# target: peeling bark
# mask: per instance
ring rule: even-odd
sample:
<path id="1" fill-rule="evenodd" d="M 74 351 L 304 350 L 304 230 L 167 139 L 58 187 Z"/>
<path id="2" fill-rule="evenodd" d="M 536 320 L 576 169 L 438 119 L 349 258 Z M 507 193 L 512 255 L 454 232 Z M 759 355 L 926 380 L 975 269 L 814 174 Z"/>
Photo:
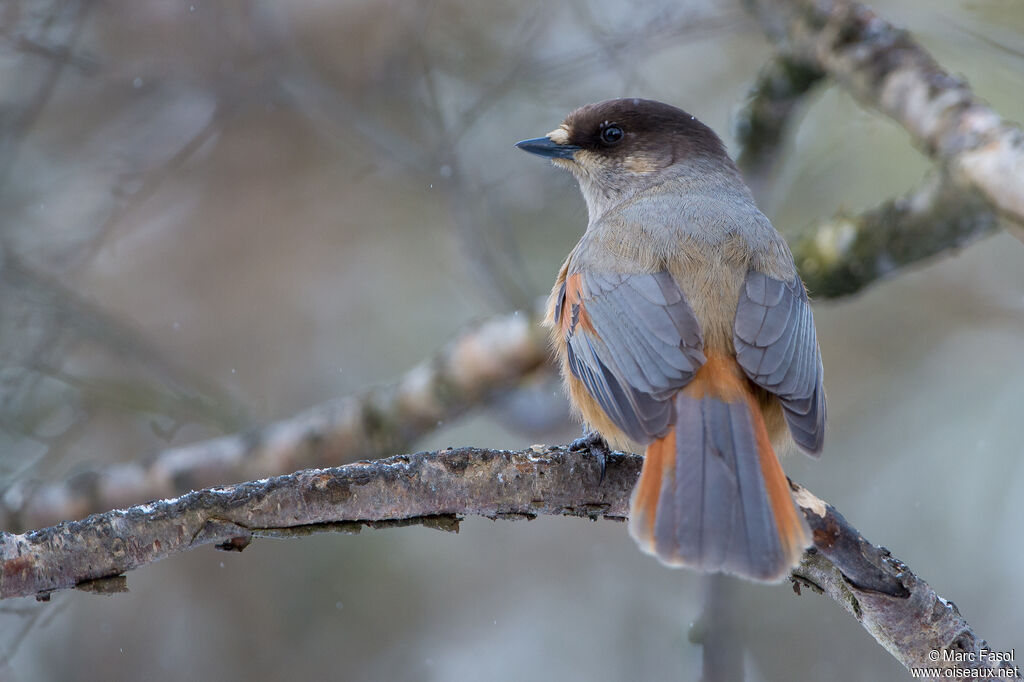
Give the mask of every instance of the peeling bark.
<path id="1" fill-rule="evenodd" d="M 991 660 L 985 654 L 993 648 L 974 631 L 953 603 L 945 599 L 885 548 L 870 543 L 833 507 L 800 486 L 793 484 L 794 496 L 809 522 L 813 531 L 814 543 L 792 575 L 795 589 L 807 585 L 829 596 L 855 617 L 874 639 L 907 668 L 929 668 L 941 670 L 1000 670 L 1003 674 L 990 674 L 989 678 L 1020 679 L 1020 671 L 1009 662 Z M 962 679 L 982 676 L 969 674 L 950 674 L 951 678 Z"/>

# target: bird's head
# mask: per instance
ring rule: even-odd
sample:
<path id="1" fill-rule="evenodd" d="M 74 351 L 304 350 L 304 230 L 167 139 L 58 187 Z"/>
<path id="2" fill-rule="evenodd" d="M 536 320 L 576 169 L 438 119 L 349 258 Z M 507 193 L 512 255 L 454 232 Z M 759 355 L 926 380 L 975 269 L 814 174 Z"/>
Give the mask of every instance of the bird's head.
<path id="1" fill-rule="evenodd" d="M 593 216 L 640 191 L 686 174 L 696 175 L 735 168 L 716 134 L 693 116 L 673 106 L 656 101 L 632 98 L 622 98 L 586 105 L 571 112 L 560 126 L 543 137 L 521 141 L 516 146 L 525 151 L 551 159 L 554 164 L 567 169 L 575 175 Z"/>

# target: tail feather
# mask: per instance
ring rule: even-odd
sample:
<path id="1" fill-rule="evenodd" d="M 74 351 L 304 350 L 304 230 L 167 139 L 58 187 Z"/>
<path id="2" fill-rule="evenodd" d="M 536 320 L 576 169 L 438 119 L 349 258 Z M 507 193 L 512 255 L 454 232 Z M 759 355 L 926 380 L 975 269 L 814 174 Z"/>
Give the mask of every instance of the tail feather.
<path id="1" fill-rule="evenodd" d="M 709 572 L 720 571 L 764 581 L 780 581 L 798 561 L 811 540 L 806 523 L 794 505 L 787 481 L 771 445 L 760 409 L 751 390 L 735 383 L 714 386 L 714 371 L 695 378 L 693 385 L 674 397 L 675 425 L 666 435 L 648 446 L 641 477 L 633 496 L 629 530 L 642 549 L 669 565 L 686 566 Z"/>

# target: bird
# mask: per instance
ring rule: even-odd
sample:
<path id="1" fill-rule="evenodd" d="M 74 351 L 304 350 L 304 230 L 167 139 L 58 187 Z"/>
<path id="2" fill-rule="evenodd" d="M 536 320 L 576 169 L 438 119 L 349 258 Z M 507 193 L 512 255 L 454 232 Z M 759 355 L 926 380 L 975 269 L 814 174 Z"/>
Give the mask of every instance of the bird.
<path id="1" fill-rule="evenodd" d="M 545 320 L 571 405 L 590 435 L 580 442 L 638 452 L 644 450 L 643 466 L 630 500 L 628 531 L 642 550 L 669 566 L 733 575 L 759 582 L 780 582 L 791 572 L 813 540 L 806 520 L 797 507 L 777 454 L 796 446 L 816 458 L 823 448 L 826 412 L 822 362 L 808 294 L 786 242 L 760 210 L 720 137 L 695 117 L 674 106 L 651 100 L 624 97 L 585 105 L 573 111 L 549 134 L 517 143 L 518 149 L 547 158 L 576 177 L 588 211 L 588 227 L 561 267 L 547 305 Z"/>

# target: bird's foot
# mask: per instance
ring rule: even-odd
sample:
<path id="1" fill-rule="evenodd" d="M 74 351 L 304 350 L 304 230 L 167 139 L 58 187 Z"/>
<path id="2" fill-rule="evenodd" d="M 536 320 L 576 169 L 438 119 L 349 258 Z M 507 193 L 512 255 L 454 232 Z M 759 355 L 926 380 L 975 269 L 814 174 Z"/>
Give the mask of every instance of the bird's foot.
<path id="1" fill-rule="evenodd" d="M 603 454 L 609 454 L 609 449 L 607 444 L 603 437 L 596 431 L 590 431 L 585 433 L 582 437 L 576 439 L 567 446 L 570 451 L 590 451 L 596 453 L 603 452 Z"/>
<path id="2" fill-rule="evenodd" d="M 609 446 L 602 436 L 595 431 L 590 431 L 580 438 L 576 439 L 569 444 L 568 449 L 571 451 L 588 451 L 597 458 L 600 467 L 599 486 L 603 483 L 606 474 L 607 458 L 610 453 Z"/>

